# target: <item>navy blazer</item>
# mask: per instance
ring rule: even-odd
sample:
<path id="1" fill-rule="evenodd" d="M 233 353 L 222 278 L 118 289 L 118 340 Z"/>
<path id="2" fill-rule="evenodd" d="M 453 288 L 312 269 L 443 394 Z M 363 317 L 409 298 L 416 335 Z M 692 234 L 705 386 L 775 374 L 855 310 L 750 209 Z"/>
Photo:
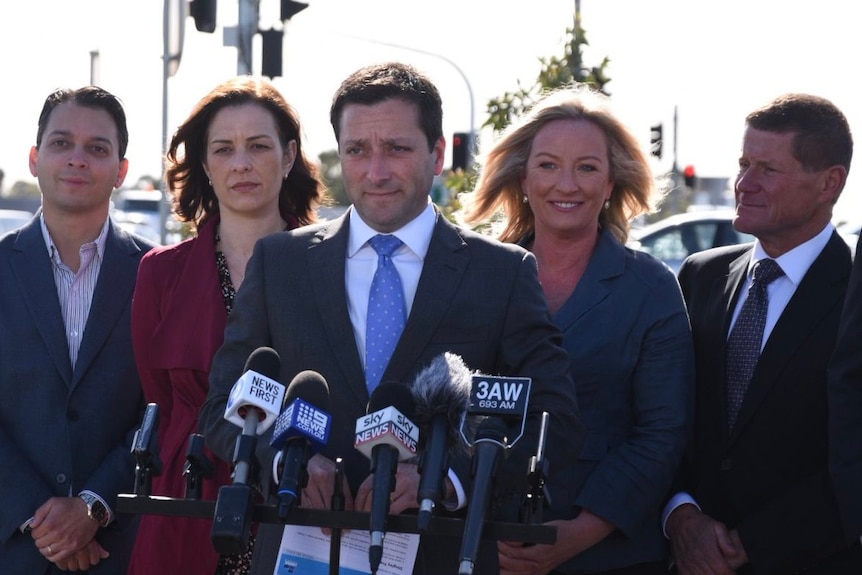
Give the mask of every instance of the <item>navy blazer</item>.
<path id="1" fill-rule="evenodd" d="M 856 246 L 856 255 L 843 309 L 836 347 L 830 363 L 828 375 L 830 451 L 830 466 L 844 526 L 847 541 L 856 544 L 862 535 L 862 248 L 862 235 Z"/>
<path id="2" fill-rule="evenodd" d="M 611 570 L 641 563 L 659 561 L 667 557 L 667 544 L 660 527 L 660 510 L 678 468 L 689 432 L 693 408 L 694 374 L 693 346 L 686 308 L 674 273 L 664 264 L 650 255 L 624 247 L 608 230 L 604 230 L 576 290 L 552 318 L 564 334 L 564 347 L 569 355 L 582 418 L 588 430 L 585 446 L 576 461 L 564 461 L 549 454 L 551 465 L 565 468 L 549 485 L 552 507 L 547 518 L 571 518 L 583 507 L 611 522 L 617 529 L 610 536 L 556 569 L 563 573 L 582 573 Z"/>
<path id="3" fill-rule="evenodd" d="M 733 430 L 728 434 L 726 414 L 725 354 L 728 329 L 754 246 L 750 244 L 712 249 L 689 256 L 681 268 L 679 278 L 688 307 L 694 337 L 697 380 L 694 440 L 684 459 L 680 488 L 692 494 L 706 514 L 738 531 L 750 562 L 740 573 L 789 573 L 812 567 L 843 548 L 838 509 L 828 475 L 826 367 L 834 346 L 851 265 L 848 244 L 835 232 L 807 272 L 780 317 L 764 347 Z"/>
<path id="4" fill-rule="evenodd" d="M 451 224 L 437 211 L 437 220 L 407 323 L 382 380 L 408 383 L 437 355 L 449 351 L 460 355 L 471 369 L 491 374 L 532 376 L 532 391 L 526 435 L 509 454 L 497 479 L 503 493 L 515 493 L 524 487 L 528 457 L 536 448 L 540 413 L 544 410 L 551 415 L 548 450 L 564 460 L 576 457 L 584 435 L 578 418 L 575 393 L 559 331 L 551 321 L 538 279 L 535 257 L 518 246 L 503 244 Z M 212 365 L 209 395 L 200 415 L 208 446 L 229 461 L 240 429 L 223 419 L 226 400 L 250 353 L 260 346 L 272 346 L 281 357 L 280 381 L 287 383 L 301 370 L 312 369 L 323 375 L 330 387 L 330 412 L 334 417 L 329 441 L 322 453 L 331 459 L 342 456 L 353 493 L 369 472 L 369 461 L 353 448 L 355 420 L 365 414 L 369 397 L 348 311 L 344 277 L 348 238 L 349 213 L 335 221 L 268 236 L 257 243 L 226 329 L 225 340 Z M 460 540 L 425 537 L 421 544 L 415 572 L 433 574 L 456 571 Z M 255 548 L 256 564 L 271 575 L 280 528 L 271 540 L 264 525 Z M 485 542 L 487 554 L 478 562 L 477 573 L 496 573 L 496 547 Z M 274 451 L 268 447 L 270 430 L 258 443 L 258 456 L 263 470 L 270 470 Z M 465 486 L 470 486 L 468 467 L 455 469 Z M 269 472 L 262 475 L 263 491 L 269 493 Z"/>
<path id="5" fill-rule="evenodd" d="M 101 270 L 74 371 L 69 358 L 66 334 L 50 261 L 37 214 L 26 226 L 0 239 L 0 394 L 0 528 L 0 569 L 4 574 L 29 575 L 58 572 L 38 551 L 31 537 L 18 529 L 49 498 L 91 490 L 104 498 L 116 513 L 116 495 L 133 491 L 134 461 L 130 455 L 131 434 L 139 424 L 144 403 L 132 349 L 130 329 L 130 308 L 139 260 L 153 245 L 110 224 Z M 112 555 L 92 569 L 90 573 L 125 575 L 138 521 L 121 514 L 109 527 L 98 530 L 97 539 Z"/>

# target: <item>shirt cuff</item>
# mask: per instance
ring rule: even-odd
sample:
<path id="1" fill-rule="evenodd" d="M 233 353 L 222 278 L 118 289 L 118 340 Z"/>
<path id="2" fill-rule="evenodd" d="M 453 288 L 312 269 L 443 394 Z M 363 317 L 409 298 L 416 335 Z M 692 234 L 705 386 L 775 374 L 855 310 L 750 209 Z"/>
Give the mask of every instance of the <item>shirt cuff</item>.
<path id="1" fill-rule="evenodd" d="M 107 511 L 109 519 L 105 525 L 109 525 L 114 519 L 114 512 L 104 499 L 98 494 L 92 491 L 88 490 L 82 490 L 78 495 L 87 494 L 91 495 L 100 501 L 104 506 Z"/>
<path id="2" fill-rule="evenodd" d="M 662 529 L 664 536 L 669 539 L 666 529 L 666 522 L 673 511 L 678 507 L 685 504 L 690 504 L 695 506 L 699 510 L 701 509 L 697 503 L 691 495 L 685 492 L 679 492 L 673 496 L 664 508 L 661 519 Z"/>
<path id="3" fill-rule="evenodd" d="M 453 511 L 463 508 L 467 502 L 466 493 L 460 480 L 451 468 L 447 471 L 447 475 L 453 485 L 455 493 L 455 498 L 445 498 L 441 503 L 446 510 Z"/>
<path id="4" fill-rule="evenodd" d="M 35 517 L 30 517 L 30 518 L 20 525 L 19 529 L 22 533 L 27 534 L 30 530 L 30 524 L 34 521 Z"/>

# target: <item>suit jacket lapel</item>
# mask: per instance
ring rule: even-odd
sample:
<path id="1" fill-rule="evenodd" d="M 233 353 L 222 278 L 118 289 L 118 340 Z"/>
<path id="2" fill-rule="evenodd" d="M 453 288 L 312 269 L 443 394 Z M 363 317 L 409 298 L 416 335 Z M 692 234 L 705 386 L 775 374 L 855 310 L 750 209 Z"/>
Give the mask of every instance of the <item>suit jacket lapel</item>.
<path id="1" fill-rule="evenodd" d="M 610 232 L 605 230 L 601 233 L 594 253 L 572 295 L 557 312 L 554 317 L 554 321 L 564 332 L 584 316 L 593 308 L 606 298 L 611 291 L 612 282 L 606 281 L 621 276 L 625 269 L 625 254 L 624 247 L 618 242 L 614 240 Z"/>
<path id="2" fill-rule="evenodd" d="M 411 375 L 413 368 L 420 365 L 422 352 L 426 349 L 431 338 L 445 314 L 457 292 L 463 275 L 469 262 L 468 246 L 456 227 L 435 210 L 437 219 L 418 285 L 412 308 L 401 337 L 383 376 L 383 380 L 403 381 Z"/>
<path id="3" fill-rule="evenodd" d="M 369 398 L 365 384 L 365 378 L 348 311 L 345 281 L 346 257 L 349 235 L 349 212 L 318 231 L 307 253 L 307 269 L 313 285 L 317 287 L 315 294 L 317 306 L 320 312 L 320 317 L 335 355 L 334 359 L 344 375 L 348 388 L 362 404 L 367 403 Z"/>
<path id="4" fill-rule="evenodd" d="M 11 264 L 18 281 L 23 300 L 34 319 L 34 324 L 44 342 L 49 355 L 67 386 L 71 386 L 72 372 L 65 329 L 50 260 L 42 234 L 40 219 L 35 219 L 21 232 L 15 245 L 15 253 L 11 260 Z"/>
<path id="5" fill-rule="evenodd" d="M 835 305 L 839 305 L 843 302 L 850 265 L 841 265 L 842 257 L 848 260 L 846 243 L 834 232 L 829 242 L 812 264 L 775 326 L 762 352 L 741 408 L 731 439 L 736 438 L 755 414 L 758 406 L 772 387 L 777 383 L 788 357 L 793 357 L 813 326 L 818 325 L 819 321 Z M 810 302 L 818 302 L 815 306 Z"/>
<path id="6" fill-rule="evenodd" d="M 722 431 L 722 439 L 726 442 L 729 438 L 727 422 L 726 343 L 733 312 L 745 280 L 748 265 L 751 255 L 751 250 L 747 250 L 729 263 L 727 276 L 716 278 L 706 304 L 708 312 L 705 316 L 705 324 L 710 325 L 720 326 L 714 343 L 719 352 L 707 356 L 715 359 L 714 365 L 706 366 L 706 373 L 714 374 L 718 385 L 705 386 L 699 389 L 699 393 L 705 390 L 714 395 L 708 399 L 710 404 L 722 406 L 719 411 L 720 419 L 717 423 Z M 739 428 L 738 422 L 734 429 Z"/>
<path id="7" fill-rule="evenodd" d="M 86 326 L 74 370 L 73 386 L 83 377 L 93 360 L 97 357 L 107 338 L 115 328 L 123 313 L 130 305 L 136 279 L 139 260 L 137 255 L 141 250 L 126 233 L 116 229 L 111 222 L 106 240 L 105 251 Z"/>

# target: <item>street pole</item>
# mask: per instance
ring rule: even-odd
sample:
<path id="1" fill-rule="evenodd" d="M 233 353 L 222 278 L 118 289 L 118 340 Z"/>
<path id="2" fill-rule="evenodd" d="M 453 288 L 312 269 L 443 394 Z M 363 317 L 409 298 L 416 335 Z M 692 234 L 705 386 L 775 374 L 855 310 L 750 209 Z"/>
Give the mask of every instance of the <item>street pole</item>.
<path id="1" fill-rule="evenodd" d="M 237 60 L 237 75 L 249 75 L 253 73 L 253 38 L 257 31 L 259 18 L 259 0 L 239 0 L 238 4 L 237 49 L 238 47 Z"/>

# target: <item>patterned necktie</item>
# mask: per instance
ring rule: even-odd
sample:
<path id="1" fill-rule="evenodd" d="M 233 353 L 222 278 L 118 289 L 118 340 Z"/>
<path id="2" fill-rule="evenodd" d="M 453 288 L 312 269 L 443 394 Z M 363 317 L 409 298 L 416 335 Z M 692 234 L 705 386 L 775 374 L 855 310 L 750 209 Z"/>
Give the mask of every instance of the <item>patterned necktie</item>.
<path id="1" fill-rule="evenodd" d="M 767 285 L 785 273 L 774 260 L 767 258 L 754 263 L 751 284 L 745 301 L 727 342 L 726 357 L 728 430 L 733 428 L 747 389 L 752 377 L 761 352 L 763 335 L 768 306 Z"/>
<path id="2" fill-rule="evenodd" d="M 401 279 L 390 257 L 402 244 L 401 240 L 392 235 L 378 235 L 368 240 L 378 255 L 378 266 L 373 278 L 369 295 L 366 329 L 366 382 L 369 395 L 379 383 L 402 332 L 405 324 L 406 309 Z"/>

